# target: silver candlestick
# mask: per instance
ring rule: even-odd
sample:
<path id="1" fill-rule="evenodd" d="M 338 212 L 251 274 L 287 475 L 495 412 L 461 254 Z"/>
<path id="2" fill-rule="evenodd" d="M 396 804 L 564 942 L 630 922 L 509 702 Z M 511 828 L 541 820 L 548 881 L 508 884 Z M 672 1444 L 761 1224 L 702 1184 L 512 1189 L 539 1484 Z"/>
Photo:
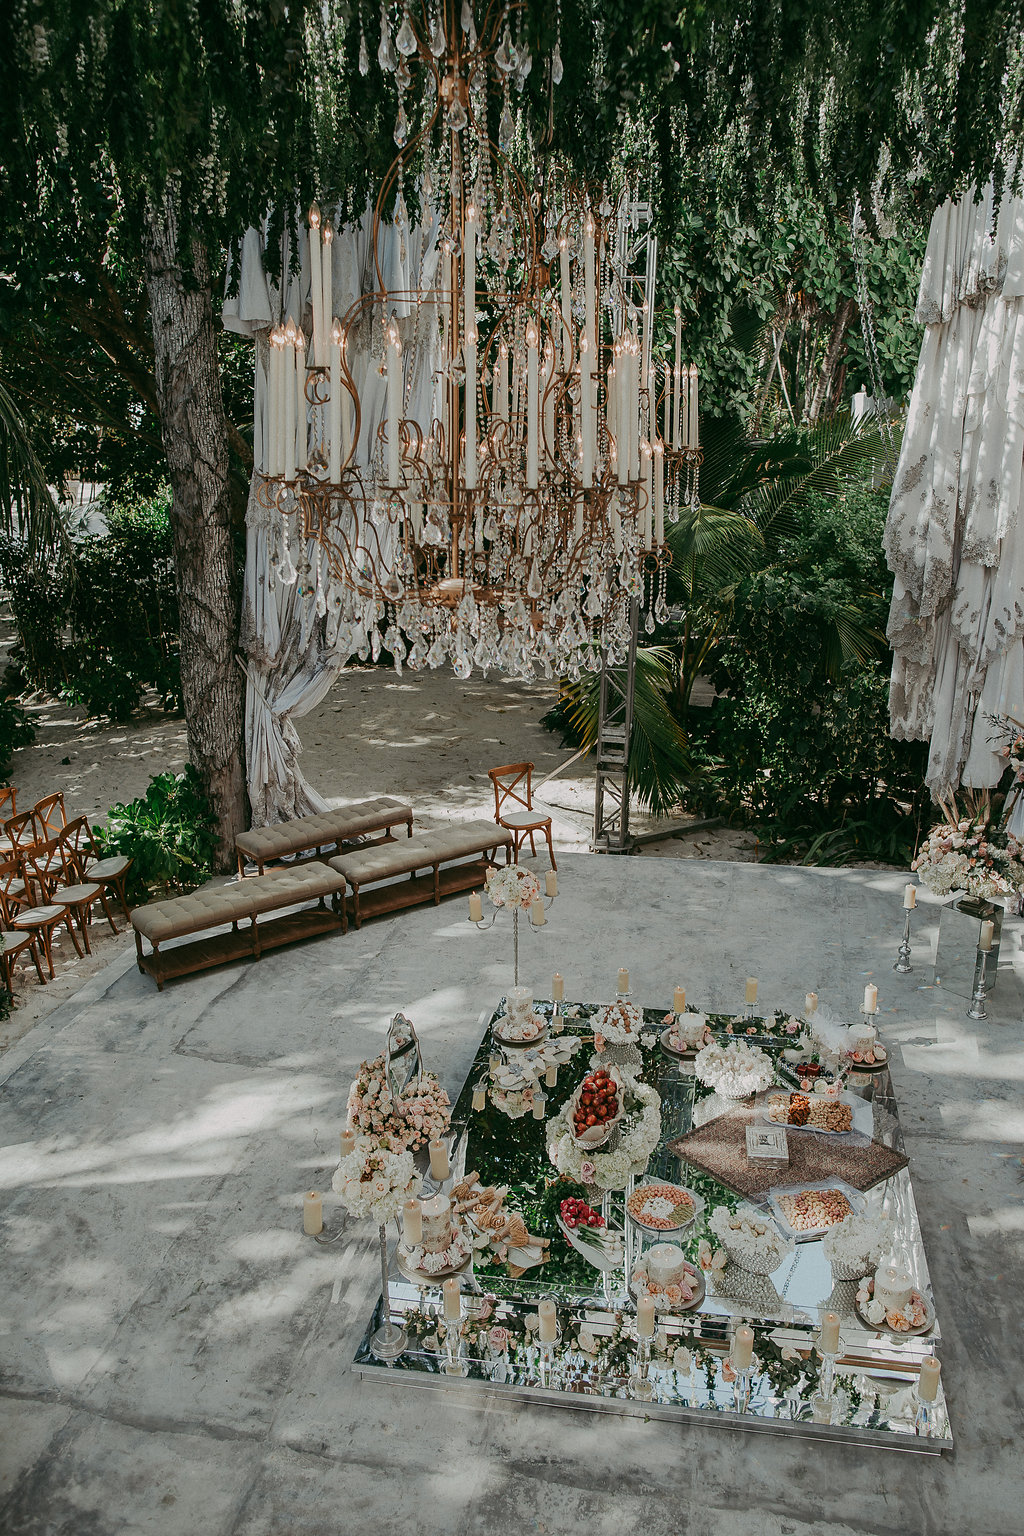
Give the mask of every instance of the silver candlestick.
<path id="1" fill-rule="evenodd" d="M 986 1007 L 987 996 L 986 977 L 986 969 L 990 951 L 979 946 L 976 965 L 974 990 L 971 1001 L 971 1006 L 967 1011 L 966 1016 L 975 1020 L 984 1020 L 988 1017 Z"/>
<path id="2" fill-rule="evenodd" d="M 910 961 L 911 957 L 910 938 L 911 910 L 906 908 L 904 930 L 902 940 L 898 950 L 898 958 L 893 968 L 895 972 L 902 974 L 910 973 L 912 969 Z"/>

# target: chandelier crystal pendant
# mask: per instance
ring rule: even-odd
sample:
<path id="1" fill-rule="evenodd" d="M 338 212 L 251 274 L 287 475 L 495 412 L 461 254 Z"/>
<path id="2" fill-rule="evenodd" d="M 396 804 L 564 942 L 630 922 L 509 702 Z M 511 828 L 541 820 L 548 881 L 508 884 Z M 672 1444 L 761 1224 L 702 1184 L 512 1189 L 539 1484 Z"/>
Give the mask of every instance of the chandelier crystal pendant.
<path id="1" fill-rule="evenodd" d="M 657 366 L 652 357 L 656 240 L 639 228 L 649 209 L 623 193 L 615 202 L 547 174 L 544 192 L 531 195 L 507 154 L 515 134 L 513 102 L 532 66 L 516 5 L 490 6 L 479 21 L 469 0 L 401 7 L 394 37 L 388 6 L 381 10 L 380 66 L 396 78 L 398 155 L 381 186 L 372 221 L 373 286 L 337 318 L 333 312 L 333 228 L 315 204 L 309 214 L 309 336 L 290 321 L 270 334 L 267 471 L 260 494 L 283 518 L 276 562 L 280 581 L 295 580 L 376 656 L 382 644 L 402 667 L 452 663 L 463 678 L 477 665 L 521 676 L 578 675 L 627 653 L 632 600 L 649 598 L 657 618 L 665 618 L 666 523 L 697 498 L 697 370 L 683 363 L 678 309 L 674 363 Z M 405 180 L 415 167 L 418 223 L 409 218 Z M 323 554 L 326 584 L 304 554 L 311 539 Z M 415 70 L 424 82 L 418 100 L 409 91 Z"/>

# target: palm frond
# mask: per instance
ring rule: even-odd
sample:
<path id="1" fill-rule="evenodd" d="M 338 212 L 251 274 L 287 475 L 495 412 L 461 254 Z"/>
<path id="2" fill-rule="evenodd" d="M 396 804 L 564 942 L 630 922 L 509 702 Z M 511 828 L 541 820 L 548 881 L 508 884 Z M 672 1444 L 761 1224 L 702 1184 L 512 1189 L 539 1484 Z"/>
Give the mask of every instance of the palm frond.
<path id="1" fill-rule="evenodd" d="M 16 531 L 26 538 L 32 554 L 60 549 L 66 554 L 71 548 L 66 518 L 50 490 L 44 469 L 33 447 L 24 421 L 8 390 L 0 382 L 0 523 L 9 534 Z"/>
<path id="2" fill-rule="evenodd" d="M 873 419 L 853 423 L 848 409 L 823 419 L 802 435 L 801 442 L 805 463 L 794 462 L 790 471 L 773 478 L 765 478 L 752 488 L 743 501 L 743 510 L 756 522 L 766 536 L 776 538 L 795 532 L 800 512 L 816 496 L 836 497 L 841 493 L 855 470 L 884 457 L 885 449 L 879 430 Z"/>
<path id="3" fill-rule="evenodd" d="M 689 783 L 692 772 L 685 737 L 668 708 L 667 695 L 673 680 L 674 657 L 669 647 L 637 647 L 633 725 L 629 757 L 630 788 L 641 806 L 657 813 L 666 813 L 679 799 Z M 584 747 L 592 748 L 598 739 L 600 675 L 588 672 L 570 690 L 573 702 L 569 718 Z M 624 682 L 624 668 L 615 670 L 620 681 Z"/>
<path id="4" fill-rule="evenodd" d="M 764 536 L 756 524 L 742 512 L 733 508 L 702 504 L 694 509 L 685 509 L 676 525 L 668 527 L 666 538 L 672 554 L 672 573 L 681 584 L 687 599 L 729 596 L 737 583 L 764 559 Z"/>

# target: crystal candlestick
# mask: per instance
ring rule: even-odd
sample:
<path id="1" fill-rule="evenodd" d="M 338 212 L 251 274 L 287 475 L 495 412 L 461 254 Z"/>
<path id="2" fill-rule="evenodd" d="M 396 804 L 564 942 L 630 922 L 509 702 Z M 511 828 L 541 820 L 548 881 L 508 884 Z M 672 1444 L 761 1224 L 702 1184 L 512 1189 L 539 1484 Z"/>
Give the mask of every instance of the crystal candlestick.
<path id="1" fill-rule="evenodd" d="M 911 910 L 907 909 L 905 913 L 905 920 L 903 936 L 898 951 L 898 958 L 893 967 L 894 971 L 900 974 L 911 973 L 912 967 L 910 962 L 911 958 L 910 939 Z"/>
<path id="2" fill-rule="evenodd" d="M 734 1408 L 737 1413 L 744 1414 L 748 1411 L 751 1392 L 752 1372 L 751 1368 L 737 1370 L 734 1385 Z"/>
<path id="3" fill-rule="evenodd" d="M 377 1359 L 388 1361 L 398 1358 L 406 1349 L 408 1341 L 405 1330 L 395 1325 L 391 1320 L 386 1228 L 382 1223 L 379 1228 L 379 1243 L 382 1283 L 383 1323 L 373 1334 L 369 1342 L 371 1351 Z"/>
<path id="4" fill-rule="evenodd" d="M 642 1336 L 638 1338 L 636 1351 L 634 1355 L 632 1372 L 628 1380 L 628 1386 L 631 1397 L 643 1400 L 648 1399 L 653 1395 L 653 1387 L 649 1376 L 652 1352 L 652 1339 Z"/>

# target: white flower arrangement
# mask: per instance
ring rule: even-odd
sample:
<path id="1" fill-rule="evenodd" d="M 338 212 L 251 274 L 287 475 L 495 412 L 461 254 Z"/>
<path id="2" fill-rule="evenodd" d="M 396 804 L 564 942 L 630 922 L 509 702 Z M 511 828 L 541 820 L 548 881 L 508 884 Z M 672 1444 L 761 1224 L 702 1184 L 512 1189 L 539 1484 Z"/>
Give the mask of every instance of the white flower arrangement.
<path id="1" fill-rule="evenodd" d="M 398 1215 L 417 1182 L 412 1155 L 400 1143 L 391 1141 L 387 1136 L 360 1136 L 353 1151 L 340 1162 L 333 1177 L 332 1186 L 350 1213 L 356 1217 L 370 1216 L 379 1226 Z"/>
<path id="2" fill-rule="evenodd" d="M 836 1278 L 859 1279 L 874 1271 L 883 1254 L 892 1243 L 892 1224 L 881 1216 L 870 1213 L 859 1215 L 854 1213 L 830 1228 L 822 1239 L 822 1252 L 832 1266 Z"/>
<path id="3" fill-rule="evenodd" d="M 694 1072 L 701 1082 L 726 1098 L 745 1098 L 770 1086 L 775 1076 L 773 1064 L 765 1052 L 740 1041 L 736 1041 L 724 1047 L 715 1043 L 705 1046 L 697 1055 L 694 1062 Z"/>
<path id="4" fill-rule="evenodd" d="M 528 911 L 534 901 L 541 897 L 541 888 L 539 880 L 532 872 L 515 863 L 496 870 L 485 882 L 485 887 L 493 906 Z"/>
<path id="5" fill-rule="evenodd" d="M 947 813 L 947 820 L 931 828 L 910 868 L 919 872 L 923 883 L 936 894 L 947 895 L 955 891 L 964 891 L 970 896 L 988 899 L 1009 894 L 1024 887 L 1024 848 L 1016 837 L 1004 828 L 990 825 L 982 816 L 957 820 Z"/>
<path id="6" fill-rule="evenodd" d="M 794 1242 L 782 1234 L 775 1224 L 749 1204 L 743 1203 L 733 1213 L 725 1206 L 716 1207 L 708 1222 L 709 1228 L 722 1244 L 729 1261 L 752 1273 L 765 1275 L 773 1273 L 788 1255 L 794 1251 Z"/>
<path id="7" fill-rule="evenodd" d="M 558 1171 L 580 1183 L 591 1183 L 604 1190 L 623 1190 L 630 1176 L 644 1171 L 661 1138 L 660 1098 L 656 1090 L 626 1074 L 624 1078 L 627 1118 L 631 1118 L 639 1108 L 639 1119 L 628 1129 L 621 1132 L 617 1148 L 604 1152 L 577 1146 L 572 1135 L 572 1099 L 550 1120 L 548 1128 L 548 1155 Z M 593 1178 L 582 1178 L 582 1168 L 586 1161 L 588 1175 L 593 1169 Z"/>
<path id="8" fill-rule="evenodd" d="M 642 1009 L 633 1004 L 621 1001 L 601 1007 L 592 1017 L 595 1036 L 599 1035 L 611 1044 L 636 1044 L 644 1027 L 644 1018 Z"/>
<path id="9" fill-rule="evenodd" d="M 423 1071 L 398 1094 L 394 1094 L 387 1075 L 385 1054 L 362 1064 L 357 1077 L 350 1086 L 347 1106 L 348 1122 L 351 1129 L 368 1136 L 384 1136 L 410 1150 L 416 1150 L 443 1134 L 449 1127 L 451 1111 L 449 1098 L 435 1074 Z"/>

